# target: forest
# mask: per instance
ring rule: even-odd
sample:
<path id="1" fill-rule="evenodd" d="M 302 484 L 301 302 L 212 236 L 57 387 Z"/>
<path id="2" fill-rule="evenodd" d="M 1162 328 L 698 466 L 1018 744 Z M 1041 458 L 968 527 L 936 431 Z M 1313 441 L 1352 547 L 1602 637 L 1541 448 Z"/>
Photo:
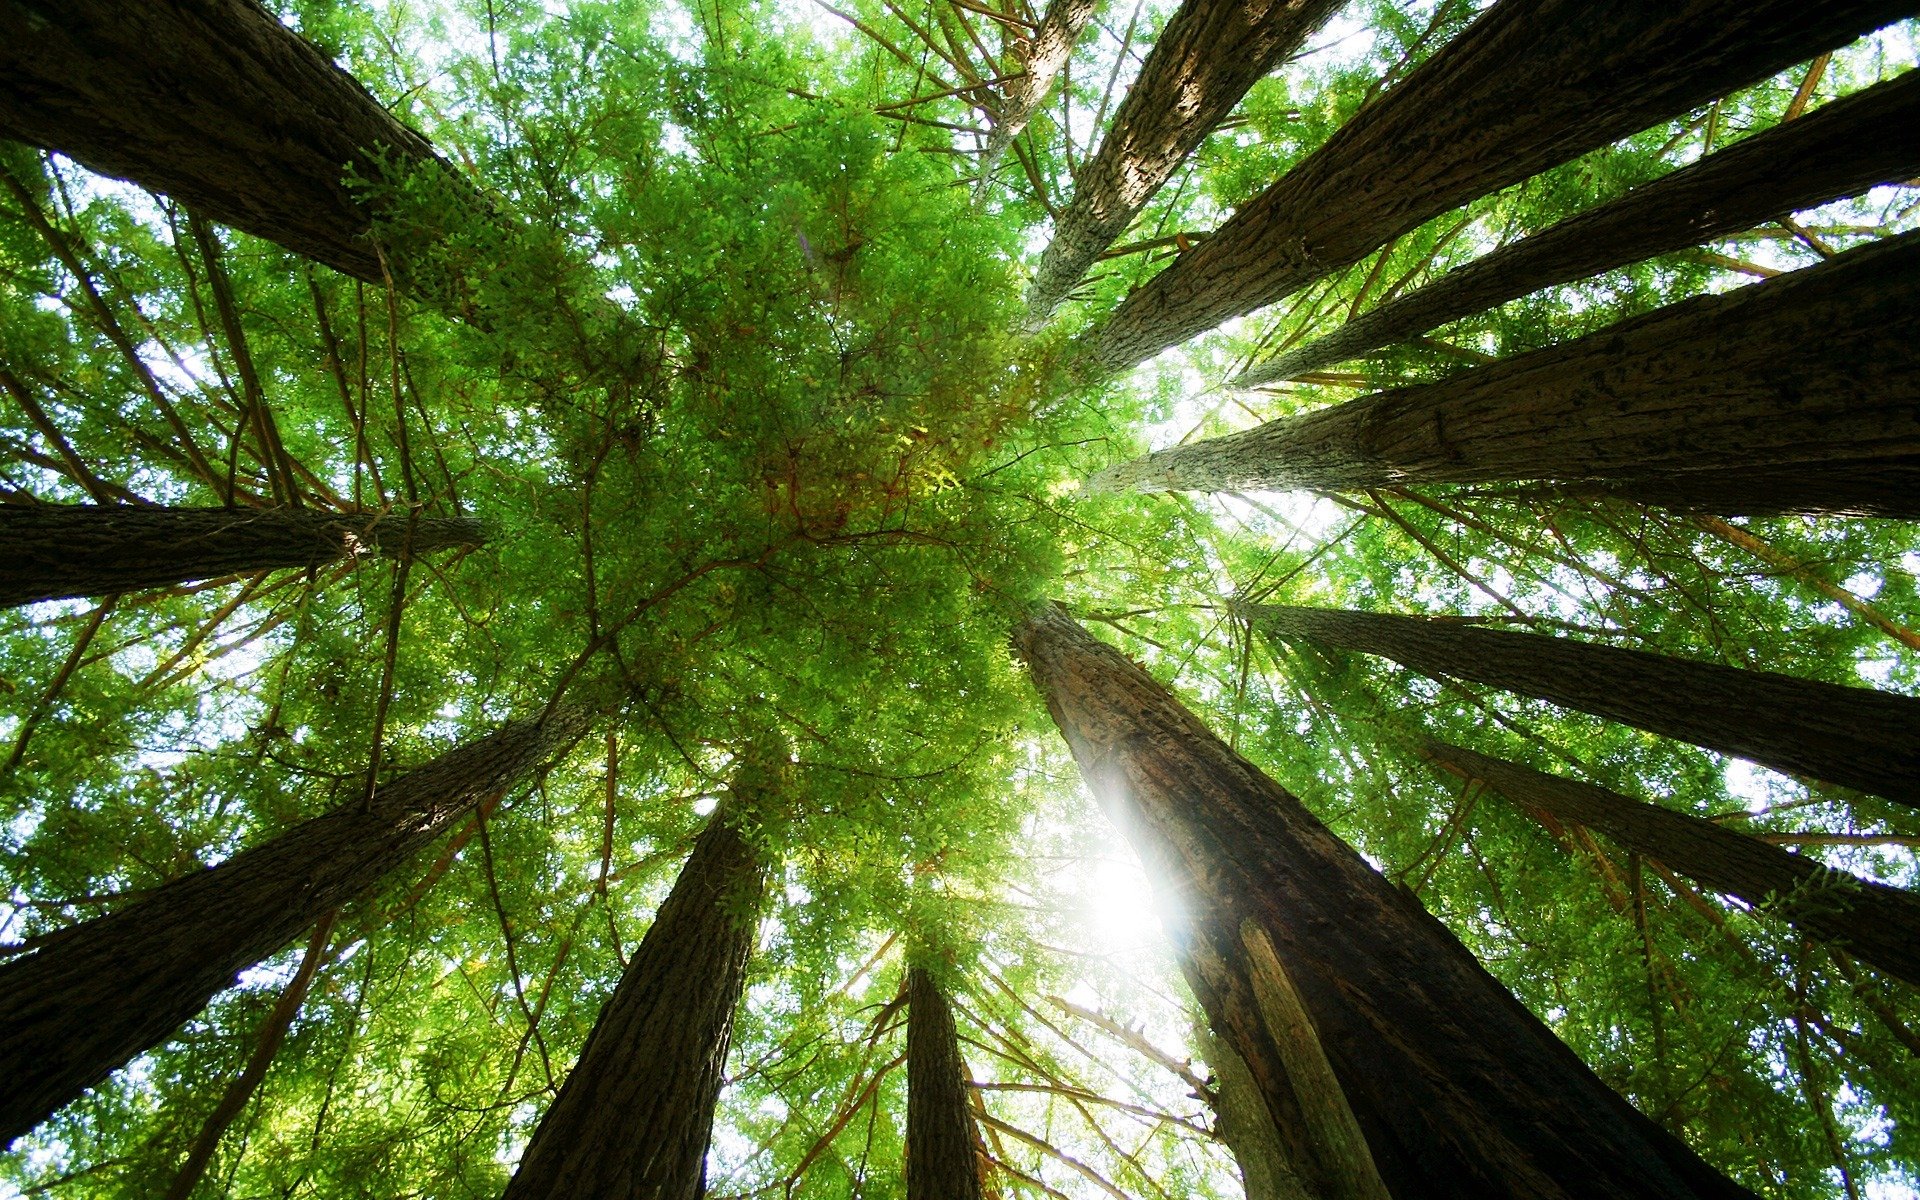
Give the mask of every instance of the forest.
<path id="1" fill-rule="evenodd" d="M 1920 1195 L 1920 80 L 1920 1 L 1855 0 L 0 0 L 0 1197 L 856 1200 L 1892 1200 Z"/>

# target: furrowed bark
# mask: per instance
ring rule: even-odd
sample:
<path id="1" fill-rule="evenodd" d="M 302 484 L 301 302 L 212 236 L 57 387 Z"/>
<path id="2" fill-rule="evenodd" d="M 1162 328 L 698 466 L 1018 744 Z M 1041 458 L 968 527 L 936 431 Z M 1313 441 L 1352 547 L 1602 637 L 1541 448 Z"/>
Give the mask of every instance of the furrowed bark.
<path id="1" fill-rule="evenodd" d="M 1699 296 L 1569 342 L 1466 371 L 1435 383 L 1397 389 L 1238 433 L 1170 449 L 1101 472 L 1093 486 L 1122 490 L 1359 489 L 1410 484 L 1550 480 L 1646 503 L 1681 500 L 1690 510 L 1732 514 L 1760 511 L 1869 511 L 1878 515 L 1920 517 L 1920 491 L 1896 490 L 1920 468 L 1920 236 L 1907 234 L 1849 252 L 1817 266 L 1718 296 Z M 1781 486 L 1775 495 L 1741 479 L 1744 473 Z"/>
<path id="2" fill-rule="evenodd" d="M 1094 158 L 1078 172 L 1073 199 L 1057 218 L 1053 240 L 1044 252 L 1028 294 L 1028 320 L 1033 324 L 1043 322 L 1199 143 L 1230 114 L 1254 83 L 1272 71 L 1338 8 L 1343 0 L 1187 0 L 1168 22 L 1120 104 Z"/>
<path id="3" fill-rule="evenodd" d="M 1771 767 L 1870 792 L 1905 805 L 1920 807 L 1920 699 L 1862 687 L 1846 686 L 1545 635 L 1475 627 L 1454 619 L 1259 605 L 1247 615 L 1270 636 L 1301 638 L 1327 646 L 1386 657 L 1423 674 L 1491 685 Z"/>
<path id="4" fill-rule="evenodd" d="M 0 506 L 0 608 L 62 598 L 109 595 L 165 587 L 221 576 L 281 568 L 312 568 L 350 556 L 377 554 L 391 558 L 486 542 L 484 525 L 474 518 L 419 518 L 381 513 L 329 513 L 306 508 L 178 508 L 128 505 Z"/>
<path id="5" fill-rule="evenodd" d="M 1754 82 L 1916 11 L 1914 0 L 1840 0 L 1815 6 L 1786 0 L 1682 0 L 1656 5 L 1638 0 L 1500 0 L 1461 35 L 1368 105 L 1322 146 L 1124 302 L 1083 348 L 1094 369 L 1114 373 L 1341 269 L 1435 216 Z"/>
<path id="6" fill-rule="evenodd" d="M 385 178 L 383 164 L 432 169 L 464 195 L 467 190 L 424 138 L 398 120 L 322 51 L 280 22 L 256 0 L 0 0 L 0 134 L 67 155 L 93 170 L 171 196 L 196 212 L 373 283 L 385 278 L 370 230 L 377 214 L 343 182 L 348 169 L 367 181 Z"/>
<path id="7" fill-rule="evenodd" d="M 1315 1200 L 1294 1172 L 1279 1140 L 1260 1087 L 1243 1059 L 1228 1044 L 1203 1025 L 1199 1029 L 1203 1052 L 1213 1072 L 1211 1098 L 1216 1136 L 1230 1149 L 1243 1179 L 1243 1194 L 1250 1200 Z"/>
<path id="8" fill-rule="evenodd" d="M 1853 876 L 1711 821 L 1635 799 L 1589 783 L 1552 774 L 1462 748 L 1429 740 L 1421 750 L 1423 757 L 1457 776 L 1485 783 L 1522 807 L 1603 833 L 1623 847 L 1653 859 L 1707 887 L 1765 909 L 1810 936 L 1834 944 L 1883 971 L 1910 984 L 1920 985 L 1920 898 L 1902 889 Z"/>
<path id="9" fill-rule="evenodd" d="M 1233 381 L 1233 386 L 1250 387 L 1281 381 L 1347 360 L 1543 289 L 1700 244 L 1798 211 L 1920 174 L 1920 74 L 1911 73 L 1827 105 L 1808 117 L 1789 121 L 1635 189 L 1631 193 L 1458 268 L 1432 284 L 1373 309 L 1321 339 L 1256 366 Z"/>
<path id="10" fill-rule="evenodd" d="M 980 160 L 976 197 L 983 195 L 1002 156 L 1045 102 L 1070 58 L 1077 40 L 1099 7 L 1098 0 L 1052 0 L 1025 54 L 1024 73 L 1009 83 L 1002 99 L 1000 111 Z"/>
<path id="11" fill-rule="evenodd" d="M 918 966 L 908 969 L 908 1089 L 906 1176 L 908 1200 L 980 1200 L 982 1193 L 975 1147 L 977 1132 L 969 1105 L 968 1078 L 948 1000 L 931 974 Z"/>
<path id="12" fill-rule="evenodd" d="M 1227 747 L 1147 674 L 1053 609 L 1025 621 L 1015 640 L 1096 797 L 1140 852 L 1164 897 L 1177 955 L 1215 1033 L 1239 1054 L 1259 1085 L 1278 1135 L 1309 1195 L 1468 1198 L 1751 1197 L 1610 1090 L 1491 976 L 1445 928 L 1329 832 L 1300 802 Z"/>
<path id="13" fill-rule="evenodd" d="M 282 950 L 331 910 L 358 896 L 492 793 L 511 788 L 578 736 L 591 715 L 586 710 L 562 705 L 543 721 L 518 721 L 382 785 L 369 800 L 357 798 L 215 866 L 174 881 L 131 905 L 59 933 L 37 950 L 0 966 L 0 1093 L 0 1142 L 11 1142 L 132 1058 L 163 1041 L 245 969 Z"/>
<path id="14" fill-rule="evenodd" d="M 694 1200 L 704 1194 L 705 1159 L 732 1030 L 766 892 L 766 867 L 730 824 L 725 805 L 708 822 L 682 872 L 601 1013 L 572 1072 L 536 1130 L 505 1193 L 506 1200 L 629 1197 L 657 1200 Z"/>

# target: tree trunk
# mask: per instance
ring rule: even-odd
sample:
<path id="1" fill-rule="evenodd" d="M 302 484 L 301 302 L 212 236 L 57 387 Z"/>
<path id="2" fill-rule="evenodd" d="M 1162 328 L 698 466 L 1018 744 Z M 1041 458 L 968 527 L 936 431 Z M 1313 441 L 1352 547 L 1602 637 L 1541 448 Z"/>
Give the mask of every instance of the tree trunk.
<path id="1" fill-rule="evenodd" d="M 1608 498 L 1684 512 L 1728 516 L 1770 516 L 1786 514 L 1814 514 L 1920 520 L 1920 456 L 1852 459 L 1837 471 L 1815 462 L 1680 472 L 1610 481 L 1580 481 L 1554 488 L 1560 494 L 1582 499 Z"/>
<path id="2" fill-rule="evenodd" d="M 1328 831 L 1294 798 L 1215 737 L 1152 678 L 1054 609 L 1028 619 L 1015 639 L 1092 790 L 1140 852 L 1163 895 L 1177 954 L 1214 1031 L 1240 1055 L 1260 1086 L 1277 1133 L 1309 1194 L 1331 1197 L 1461 1198 L 1750 1197 L 1611 1091 L 1481 966 L 1447 930 Z"/>
<path id="3" fill-rule="evenodd" d="M 983 195 L 1002 156 L 1045 102 L 1054 83 L 1068 63 L 1077 40 L 1099 7 L 1098 0 L 1052 0 L 1027 50 L 1024 63 L 1024 73 L 1009 83 L 980 162 L 976 196 Z"/>
<path id="4" fill-rule="evenodd" d="M 1920 987 L 1920 897 L 1899 888 L 1860 878 L 1710 821 L 1631 798 L 1605 788 L 1430 740 L 1421 751 L 1428 760 L 1462 778 L 1482 781 L 1522 807 L 1601 832 L 1624 847 L 1653 859 L 1709 888 L 1767 910 L 1812 937 L 1833 943 L 1894 977 Z"/>
<path id="5" fill-rule="evenodd" d="M 361 894 L 488 796 L 510 788 L 579 735 L 589 718 L 587 710 L 563 706 L 543 721 L 517 721 L 379 787 L 370 800 L 357 797 L 213 868 L 194 872 L 113 913 L 59 932 L 33 952 L 0 965 L 0 1098 L 0 1143 L 11 1142 L 133 1057 L 163 1041 L 245 969 L 280 951 L 330 911 Z"/>
<path id="6" fill-rule="evenodd" d="M 1230 114 L 1251 87 L 1295 51 L 1338 8 L 1343 0 L 1187 0 L 1168 22 L 1120 104 L 1094 158 L 1077 173 L 1073 198 L 1056 220 L 1054 238 L 1044 252 L 1028 295 L 1028 322 L 1042 323 L 1199 143 Z"/>
<path id="7" fill-rule="evenodd" d="M 908 1099 L 906 1174 L 908 1200 L 981 1200 L 982 1192 L 975 1146 L 977 1132 L 969 1105 L 968 1078 L 949 1004 L 934 977 L 918 966 L 909 968 Z"/>
<path id="8" fill-rule="evenodd" d="M 1849 252 L 1817 266 L 1722 295 L 1697 297 L 1577 339 L 1426 384 L 1389 391 L 1238 433 L 1166 450 L 1100 473 L 1095 487 L 1138 490 L 1353 489 L 1410 484 L 1548 480 L 1587 485 L 1627 499 L 1687 498 L 1695 510 L 1736 514 L 1756 508 L 1755 488 L 1737 485 L 1724 503 L 1715 503 L 1704 488 L 1758 470 L 1795 482 L 1775 499 L 1802 508 L 1920 517 L 1920 491 L 1880 493 L 1877 483 L 1898 484 L 1920 467 L 1920 235 L 1907 234 Z"/>
<path id="9" fill-rule="evenodd" d="M 171 586 L 221 576 L 280 568 L 311 568 L 353 555 L 376 553 L 389 557 L 485 543 L 486 529 L 474 518 L 419 518 L 378 513 L 334 513 L 305 508 L 180 508 L 126 505 L 37 505 L 0 507 L 0 608 L 47 600 L 116 594 Z"/>
<path id="10" fill-rule="evenodd" d="M 1901 804 L 1920 807 L 1920 699 L 1862 687 L 1846 686 L 1538 634 L 1481 628 L 1454 619 L 1273 606 L 1251 608 L 1250 618 L 1269 634 L 1386 657 L 1431 677 L 1469 679 L 1772 767 L 1877 794 Z"/>
<path id="11" fill-rule="evenodd" d="M 1317 1200 L 1293 1172 L 1258 1084 L 1244 1060 L 1228 1044 L 1202 1025 L 1200 1031 L 1204 1056 L 1212 1069 L 1211 1106 L 1215 1115 L 1214 1133 L 1231 1152 L 1241 1173 L 1245 1200 Z"/>
<path id="12" fill-rule="evenodd" d="M 382 164 L 434 168 L 462 196 L 469 190 L 421 136 L 396 119 L 328 55 L 281 23 L 256 0 L 0 0 L 0 134 L 67 155 L 91 169 L 171 196 L 195 211 L 369 282 L 385 277 L 370 232 L 376 213 L 343 182 L 349 170 L 367 181 L 384 179 Z"/>
<path id="13" fill-rule="evenodd" d="M 694 1200 L 704 1194 L 706 1154 L 732 1030 L 766 892 L 766 868 L 729 822 L 730 809 L 722 806 L 710 819 L 677 881 L 596 1022 L 576 1065 L 536 1130 L 505 1193 L 506 1200 L 617 1200 Z"/>
<path id="14" fill-rule="evenodd" d="M 1638 188 L 1627 195 L 1462 266 L 1432 284 L 1373 309 L 1321 339 L 1255 367 L 1232 382 L 1245 388 L 1280 381 L 1348 360 L 1543 289 L 1700 244 L 1811 207 L 1920 174 L 1920 75 L 1910 73 L 1823 107 L 1810 116 L 1782 124 Z"/>
<path id="15" fill-rule="evenodd" d="M 1311 155 L 1123 303 L 1085 347 L 1091 363 L 1105 372 L 1122 370 L 1231 318 L 1279 300 L 1449 210 L 1679 114 L 1916 11 L 1914 0 L 1836 0 L 1816 5 L 1787 0 L 1499 0 L 1456 39 L 1367 106 Z"/>

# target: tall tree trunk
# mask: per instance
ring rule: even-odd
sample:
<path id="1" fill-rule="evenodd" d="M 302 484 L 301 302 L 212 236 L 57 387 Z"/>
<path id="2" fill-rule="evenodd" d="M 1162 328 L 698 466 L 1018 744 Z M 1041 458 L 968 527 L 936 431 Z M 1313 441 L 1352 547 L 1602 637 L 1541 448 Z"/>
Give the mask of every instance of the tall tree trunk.
<path id="1" fill-rule="evenodd" d="M 272 241 L 363 280 L 380 283 L 384 274 L 370 232 L 376 214 L 344 184 L 349 168 L 364 180 L 383 179 L 382 158 L 400 166 L 433 168 L 462 196 L 469 192 L 423 137 L 399 121 L 322 51 L 275 19 L 257 0 L 0 0 L 0 134 L 65 154 L 93 170 L 172 196 L 200 214 Z"/>
<path id="2" fill-rule="evenodd" d="M 1839 945 L 1858 958 L 1910 984 L 1920 986 L 1920 897 L 1901 889 L 1851 875 L 1711 821 L 1638 800 L 1599 786 L 1430 740 L 1421 753 L 1437 766 L 1465 779 L 1482 781 L 1524 808 L 1601 832 L 1622 846 L 1653 859 L 1707 887 L 1768 910 L 1810 936 Z"/>
<path id="3" fill-rule="evenodd" d="M 56 934 L 38 949 L 0 965 L 0 1123 L 0 1143 L 11 1142 L 136 1055 L 162 1042 L 245 969 L 282 950 L 327 913 L 362 893 L 488 796 L 512 787 L 580 734 L 590 713 L 564 705 L 543 720 L 517 721 L 379 787 L 369 800 L 357 796 L 324 816 L 309 820 L 212 868 L 176 880 L 124 908 Z"/>
<path id="4" fill-rule="evenodd" d="M 1078 38 L 1099 7 L 1099 0 L 1052 0 L 1025 53 L 1024 73 L 1010 82 L 1001 101 L 1000 110 L 980 159 L 976 196 L 983 195 L 1001 158 L 1047 99 L 1056 80 L 1066 67 Z"/>
<path id="5" fill-rule="evenodd" d="M 506 1200 L 613 1200 L 692 1200 L 705 1194 L 704 1166 L 733 1025 L 765 898 L 766 866 L 730 823 L 733 808 L 717 809 L 592 1030 L 576 1065 L 536 1130 L 505 1193 Z"/>
<path id="6" fill-rule="evenodd" d="M 1042 323 L 1201 141 L 1230 114 L 1254 83 L 1272 71 L 1337 9 L 1343 0 L 1186 0 L 1164 28 L 1118 108 L 1094 158 L 1077 173 L 1073 198 L 1056 220 L 1053 240 L 1044 252 L 1028 295 L 1029 322 Z"/>
<path id="7" fill-rule="evenodd" d="M 1910 73 L 1825 106 L 1812 115 L 1784 123 L 1647 184 L 1619 198 L 1455 269 L 1439 280 L 1350 321 L 1326 337 L 1252 368 L 1232 382 L 1246 388 L 1284 380 L 1341 362 L 1543 289 L 1701 243 L 1885 183 L 1906 180 L 1920 172 L 1920 74 Z"/>
<path id="8" fill-rule="evenodd" d="M 1815 5 L 1787 0 L 1500 0 L 1460 36 L 1367 106 L 1311 155 L 1123 303 L 1086 346 L 1090 363 L 1115 372 L 1343 268 L 1435 216 L 1740 88 L 1916 11 L 1914 0 L 1837 0 Z"/>
<path id="9" fill-rule="evenodd" d="M 1750 1197 L 1611 1091 L 1481 966 L 1446 929 L 1327 830 L 1292 796 L 1227 747 L 1146 673 L 1054 609 L 1034 615 L 1016 632 L 1016 642 L 1092 790 L 1139 851 L 1163 891 L 1178 958 L 1216 1034 L 1239 1053 L 1260 1086 L 1278 1135 L 1310 1195 L 1466 1198 Z"/>
<path id="10" fill-rule="evenodd" d="M 1786 514 L 1819 514 L 1897 519 L 1920 519 L 1920 456 L 1851 459 L 1838 471 L 1815 462 L 1675 472 L 1654 476 L 1569 482 L 1550 489 L 1559 494 L 1583 499 L 1608 498 L 1684 512 L 1728 516 L 1766 516 Z"/>
<path id="11" fill-rule="evenodd" d="M 1920 235 L 1907 234 L 1849 252 L 1817 266 L 1725 294 L 1693 298 L 1573 341 L 1467 371 L 1435 383 L 1396 389 L 1220 438 L 1194 442 L 1117 466 L 1095 477 L 1096 487 L 1145 490 L 1351 489 L 1412 484 L 1550 480 L 1593 486 L 1623 498 L 1685 497 L 1696 510 L 1738 514 L 1755 508 L 1755 488 L 1738 485 L 1740 472 L 1764 471 L 1772 480 L 1792 480 L 1776 501 L 1816 510 L 1858 510 L 1920 518 L 1920 491 L 1878 492 L 1876 484 L 1898 484 L 1920 467 Z M 1714 482 L 1736 484 L 1725 503 L 1714 503 L 1704 488 Z"/>
<path id="12" fill-rule="evenodd" d="M 1302 1183 L 1294 1171 L 1281 1144 L 1264 1097 L 1247 1064 L 1233 1048 L 1204 1025 L 1200 1027 L 1203 1053 L 1213 1072 L 1210 1100 L 1215 1117 L 1214 1133 L 1231 1151 L 1242 1177 L 1244 1196 L 1249 1200 L 1317 1200 Z"/>
<path id="13" fill-rule="evenodd" d="M 982 1192 L 975 1146 L 977 1131 L 969 1105 L 968 1079 L 948 1001 L 931 973 L 915 965 L 908 971 L 908 1101 L 906 1175 L 908 1200 L 981 1200 Z"/>
<path id="14" fill-rule="evenodd" d="M 1452 619 L 1276 606 L 1250 608 L 1249 617 L 1270 635 L 1386 657 L 1429 676 L 1468 680 L 1527 695 L 1771 767 L 1870 792 L 1905 805 L 1920 807 L 1920 699 L 1860 687 L 1846 686 L 1538 634 L 1481 628 Z"/>
<path id="15" fill-rule="evenodd" d="M 180 508 L 127 505 L 37 505 L 0 507 L 0 608 L 54 599 L 117 594 L 275 568 L 311 568 L 353 555 L 375 553 L 389 557 L 485 543 L 487 531 L 473 518 L 418 518 L 380 513 L 330 513 L 307 508 Z"/>

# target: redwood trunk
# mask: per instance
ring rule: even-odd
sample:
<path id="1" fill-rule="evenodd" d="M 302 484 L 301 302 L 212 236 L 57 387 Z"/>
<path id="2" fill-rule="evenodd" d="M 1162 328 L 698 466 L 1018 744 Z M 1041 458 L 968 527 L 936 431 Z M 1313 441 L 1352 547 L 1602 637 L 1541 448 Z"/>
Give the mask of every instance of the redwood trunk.
<path id="1" fill-rule="evenodd" d="M 1242 388 L 1280 381 L 1348 360 L 1543 289 L 1700 244 L 1811 207 L 1920 174 L 1920 75 L 1910 73 L 1823 107 L 1810 116 L 1784 123 L 1649 183 L 1624 196 L 1454 270 L 1436 282 L 1368 312 L 1321 339 L 1256 367 L 1233 381 Z"/>
<path id="2" fill-rule="evenodd" d="M 1692 509 L 1733 515 L 1763 509 L 1769 497 L 1740 476 L 1757 471 L 1790 483 L 1771 502 L 1812 511 L 1865 511 L 1920 518 L 1920 492 L 1899 486 L 1920 467 L 1920 235 L 1908 234 L 1858 249 L 1811 268 L 1723 295 L 1697 297 L 1578 339 L 1426 384 L 1389 391 L 1235 434 L 1170 449 L 1101 473 L 1098 486 L 1144 490 L 1353 489 L 1411 484 L 1554 480 L 1646 502 L 1683 498 Z M 1715 483 L 1729 486 L 1724 501 L 1710 494 Z"/>
<path id="3" fill-rule="evenodd" d="M 1077 173 L 1073 198 L 1056 220 L 1054 238 L 1043 255 L 1028 296 L 1029 320 L 1043 321 L 1201 141 L 1232 112 L 1251 87 L 1297 49 L 1340 5 L 1343 0 L 1186 0 L 1164 28 L 1120 104 L 1094 158 Z"/>
<path id="4" fill-rule="evenodd" d="M 1484 782 L 1520 806 L 1603 833 L 1622 846 L 1651 858 L 1711 889 L 1766 909 L 1814 938 L 1835 943 L 1871 965 L 1910 984 L 1920 985 L 1920 899 L 1905 890 L 1854 876 L 1711 821 L 1638 800 L 1589 783 L 1555 775 L 1451 745 L 1430 741 L 1422 752 L 1431 762 L 1459 776 Z"/>
<path id="5" fill-rule="evenodd" d="M 1538 634 L 1479 628 L 1453 619 L 1272 606 L 1251 609 L 1252 619 L 1270 634 L 1389 658 L 1426 675 L 1484 683 L 1753 761 L 1783 772 L 1807 775 L 1920 808 L 1920 699 L 1859 687 L 1846 686 Z"/>
<path id="6" fill-rule="evenodd" d="M 908 1105 L 906 1173 L 908 1200 L 980 1200 L 982 1194 L 975 1148 L 976 1129 L 969 1105 L 968 1079 L 948 1001 L 933 977 L 921 967 L 911 967 L 908 974 L 909 1012 L 908 1045 L 909 1100 Z"/>
<path id="7" fill-rule="evenodd" d="M 1342 269 L 1432 217 L 1726 94 L 1916 11 L 1914 0 L 1834 0 L 1816 5 L 1790 0 L 1500 0 L 1456 39 L 1363 109 L 1322 146 L 1125 302 L 1088 344 L 1089 359 L 1100 369 L 1117 372 L 1240 314 L 1281 299 L 1320 277 Z"/>
<path id="8" fill-rule="evenodd" d="M 179 508 L 127 505 L 0 506 L 0 608 L 62 598 L 108 595 L 171 586 L 209 578 L 280 568 L 311 568 L 353 555 L 376 553 L 389 557 L 484 543 L 486 534 L 480 522 L 471 518 L 419 518 L 373 513 L 337 513 L 301 508 Z"/>
<path id="9" fill-rule="evenodd" d="M 984 192 L 1001 157 L 1045 102 L 1055 82 L 1068 63 L 1079 36 L 1099 8 L 1098 0 L 1052 0 L 1025 54 L 1024 73 L 1009 83 L 981 160 L 977 194 Z"/>
<path id="10" fill-rule="evenodd" d="M 370 232 L 375 213 L 343 182 L 349 169 L 365 180 L 382 179 L 381 156 L 402 167 L 431 167 L 456 180 L 425 139 L 392 116 L 362 85 L 254 0 L 0 0 L 0 135 L 61 152 L 95 171 L 172 196 L 197 213 L 271 241 L 363 280 L 379 283 L 385 275 Z"/>
<path id="11" fill-rule="evenodd" d="M 764 901 L 767 872 L 754 851 L 731 826 L 724 806 L 710 820 L 670 894 L 596 1022 L 579 1059 L 533 1136 L 505 1193 L 506 1200 L 694 1200 L 704 1194 L 704 1165 L 733 1024 Z"/>
<path id="12" fill-rule="evenodd" d="M 488 796 L 510 788 L 577 736 L 587 720 L 585 711 L 564 707 L 544 721 L 518 721 L 385 784 L 368 801 L 357 797 L 215 867 L 175 880 L 142 900 L 54 935 L 38 950 L 0 965 L 0 1124 L 0 1143 L 11 1142 L 136 1055 L 162 1042 L 245 969 L 284 949 L 331 910 L 358 896 Z"/>
<path id="13" fill-rule="evenodd" d="M 1025 622 L 1016 641 L 1091 788 L 1136 847 L 1162 890 L 1177 954 L 1216 1035 L 1240 1055 L 1259 1084 L 1278 1135 L 1311 1195 L 1390 1195 L 1397 1198 L 1751 1197 L 1614 1093 L 1485 971 L 1446 929 L 1327 830 L 1300 802 L 1227 747 L 1148 675 L 1055 610 Z M 1352 1136 L 1333 1137 L 1343 1112 Z"/>

